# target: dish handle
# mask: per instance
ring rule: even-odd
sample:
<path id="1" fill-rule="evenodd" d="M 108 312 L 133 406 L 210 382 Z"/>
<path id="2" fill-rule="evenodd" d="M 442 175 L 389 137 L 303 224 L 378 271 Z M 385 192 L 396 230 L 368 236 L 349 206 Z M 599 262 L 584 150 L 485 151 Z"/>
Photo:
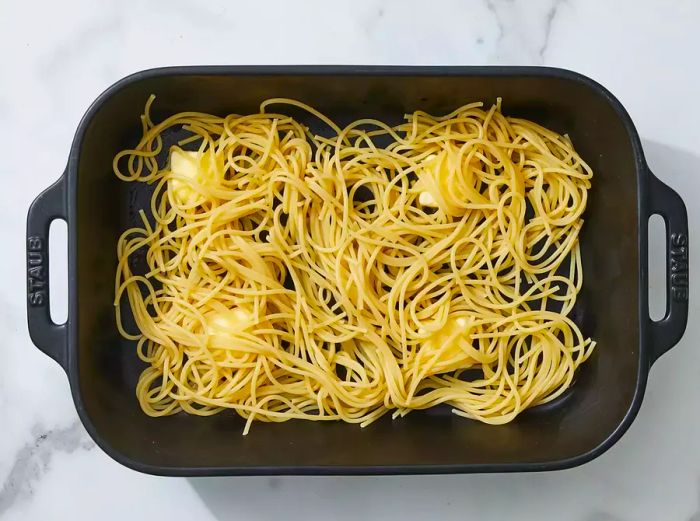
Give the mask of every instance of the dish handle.
<path id="1" fill-rule="evenodd" d="M 689 304 L 689 240 L 687 211 L 682 198 L 671 188 L 662 182 L 649 171 L 649 188 L 647 196 L 647 209 L 646 220 L 643 225 L 644 233 L 648 233 L 648 219 L 651 215 L 658 214 L 665 220 L 666 230 L 666 310 L 663 319 L 654 321 L 647 317 L 651 341 L 650 365 L 677 343 L 681 338 L 686 328 Z"/>
<path id="2" fill-rule="evenodd" d="M 34 344 L 42 351 L 56 361 L 65 369 L 67 358 L 67 323 L 57 324 L 51 320 L 49 298 L 49 227 L 55 219 L 66 219 L 67 211 L 65 182 L 66 174 L 65 171 L 61 178 L 39 195 L 30 206 L 27 219 L 26 252 L 27 311 L 29 334 Z"/>

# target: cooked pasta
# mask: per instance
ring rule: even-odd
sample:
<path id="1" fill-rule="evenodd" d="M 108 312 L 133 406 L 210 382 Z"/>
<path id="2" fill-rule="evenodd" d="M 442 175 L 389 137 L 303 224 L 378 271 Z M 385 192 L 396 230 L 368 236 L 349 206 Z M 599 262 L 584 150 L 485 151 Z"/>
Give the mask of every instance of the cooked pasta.
<path id="1" fill-rule="evenodd" d="M 596 346 L 569 317 L 583 282 L 579 239 L 592 171 L 575 151 L 570 139 L 527 120 L 503 116 L 500 101 L 487 109 L 475 102 L 439 118 L 416 110 L 397 126 L 363 118 L 341 128 L 314 109 L 291 99 L 265 100 L 257 114 L 217 116 L 191 112 L 178 113 L 156 124 L 150 117 L 151 96 L 142 117 L 143 137 L 134 149 L 121 151 L 114 159 L 114 172 L 123 181 L 149 183 L 154 191 L 149 208 L 140 210 L 142 224 L 125 231 L 119 240 L 115 300 L 118 327 L 123 336 L 136 342 L 138 355 L 146 364 L 135 391 L 144 412 L 155 417 L 183 412 L 207 416 L 229 408 L 247 419 L 244 434 L 254 420 L 279 422 L 291 419 L 340 420 L 366 426 L 388 412 L 394 416 L 447 403 L 456 414 L 492 424 L 508 423 L 526 408 L 553 400 L 571 385 L 577 370 Z M 320 119 L 329 130 L 321 137 L 283 112 L 291 106 Z M 166 151 L 162 135 L 171 129 L 188 136 Z M 138 330 L 130 333 L 121 321 L 130 312 Z M 133 260 L 140 254 L 145 260 L 145 270 Z"/>

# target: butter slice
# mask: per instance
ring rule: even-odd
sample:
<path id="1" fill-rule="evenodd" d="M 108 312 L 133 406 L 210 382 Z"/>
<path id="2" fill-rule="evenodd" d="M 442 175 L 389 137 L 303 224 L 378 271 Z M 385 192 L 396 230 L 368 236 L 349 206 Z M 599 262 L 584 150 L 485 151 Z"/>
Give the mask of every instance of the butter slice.
<path id="1" fill-rule="evenodd" d="M 426 157 L 422 170 L 418 174 L 419 179 L 415 187 L 420 190 L 418 198 L 418 202 L 423 206 L 434 208 L 442 208 L 447 211 L 446 197 L 449 193 L 448 179 L 449 171 L 447 163 L 446 151 L 438 154 L 432 154 Z"/>
<path id="2" fill-rule="evenodd" d="M 185 151 L 173 146 L 170 157 L 170 170 L 175 177 L 170 179 L 168 188 L 174 201 L 183 205 L 194 203 L 201 194 L 193 188 L 192 183 L 206 186 L 216 183 L 219 174 L 217 166 L 223 170 L 223 165 L 212 165 L 209 152 L 202 153 L 194 151 Z"/>
<path id="3" fill-rule="evenodd" d="M 464 163 L 458 164 L 459 158 L 459 151 L 452 146 L 449 146 L 437 154 L 431 154 L 427 156 L 417 173 L 418 179 L 414 187 L 418 192 L 418 203 L 424 207 L 439 208 L 448 215 L 455 216 L 463 215 L 466 210 L 463 203 L 473 203 L 484 204 L 490 202 L 477 191 L 468 187 L 471 181 L 464 170 Z M 466 182 L 454 182 L 458 179 Z M 479 161 L 472 159 L 472 163 Z"/>
<path id="4" fill-rule="evenodd" d="M 438 353 L 437 357 L 427 374 L 436 374 L 453 371 L 471 366 L 474 360 L 459 347 L 460 341 L 465 339 L 469 332 L 469 324 L 466 317 L 448 318 L 443 327 L 431 333 L 420 327 L 418 334 L 426 335 L 420 345 L 420 354 L 423 364 L 432 359 Z"/>
<path id="5" fill-rule="evenodd" d="M 249 311 L 240 307 L 235 307 L 223 312 L 211 312 L 206 315 L 206 333 L 209 338 L 209 343 L 221 346 L 228 346 L 244 331 L 254 325 L 256 322 L 254 315 Z"/>

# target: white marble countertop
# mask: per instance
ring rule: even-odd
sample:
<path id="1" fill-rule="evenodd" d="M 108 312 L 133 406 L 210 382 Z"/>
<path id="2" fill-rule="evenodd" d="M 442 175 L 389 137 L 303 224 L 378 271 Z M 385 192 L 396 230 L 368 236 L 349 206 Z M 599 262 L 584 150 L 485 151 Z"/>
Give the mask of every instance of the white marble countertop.
<path id="1" fill-rule="evenodd" d="M 639 131 L 651 167 L 660 178 L 678 190 L 687 202 L 692 231 L 700 224 L 700 208 L 693 203 L 700 194 L 700 73 L 696 54 L 700 49 L 700 1 L 655 1 L 520 0 L 440 1 L 249 2 L 174 0 L 160 2 L 138 1 L 47 0 L 36 2 L 4 2 L 0 12 L 0 44 L 4 60 L 0 76 L 0 176 L 0 229 L 4 238 L 0 292 L 0 519 L 198 519 L 356 519 L 358 515 L 379 519 L 493 519 L 609 521 L 616 520 L 700 520 L 700 326 L 693 317 L 682 341 L 652 368 L 647 393 L 638 418 L 620 442 L 595 461 L 573 470 L 536 474 L 396 477 L 256 478 L 175 479 L 142 475 L 119 465 L 95 447 L 77 419 L 64 372 L 30 343 L 26 327 L 24 266 L 25 214 L 32 199 L 62 173 L 75 127 L 90 102 L 109 85 L 130 72 L 157 66 L 183 64 L 540 64 L 564 67 L 587 74 L 609 88 L 629 111 Z M 699 301 L 696 284 L 691 290 L 692 318 Z M 66 292 L 55 292 L 60 308 Z"/>

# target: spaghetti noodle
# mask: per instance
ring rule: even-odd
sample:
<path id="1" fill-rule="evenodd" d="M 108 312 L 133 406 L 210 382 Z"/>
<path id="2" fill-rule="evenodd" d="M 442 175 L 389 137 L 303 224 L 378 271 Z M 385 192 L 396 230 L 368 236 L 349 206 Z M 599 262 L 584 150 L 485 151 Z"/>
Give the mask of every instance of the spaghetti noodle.
<path id="1" fill-rule="evenodd" d="M 554 399 L 571 385 L 576 370 L 595 346 L 569 317 L 583 280 L 578 238 L 592 173 L 567 138 L 527 120 L 503 116 L 499 102 L 485 111 L 482 103 L 468 104 L 441 118 L 417 111 L 393 128 L 378 120 L 358 120 L 342 128 L 312 108 L 290 99 L 265 100 L 257 114 L 218 116 L 185 111 L 154 124 L 150 116 L 151 97 L 142 116 L 143 136 L 136 148 L 118 153 L 113 168 L 120 180 L 150 183 L 154 188 L 150 209 L 140 211 L 142 225 L 126 230 L 119 241 L 115 304 L 120 334 L 137 342 L 138 355 L 147 365 L 135 390 L 142 409 L 152 417 L 184 412 L 207 416 L 230 408 L 247 419 L 245 434 L 253 421 L 338 420 L 366 425 L 390 411 L 395 417 L 446 402 L 457 414 L 496 425 L 510 421 L 525 409 Z M 295 119 L 273 110 L 285 105 L 306 110 L 329 126 L 330 137 L 315 136 Z M 163 132 L 184 129 L 190 136 L 164 151 Z M 127 303 L 139 332 L 128 332 L 122 322 L 122 303 Z M 137 252 L 145 256 L 147 270 L 133 269 Z M 158 158 L 169 152 L 168 166 L 159 167 Z"/>

